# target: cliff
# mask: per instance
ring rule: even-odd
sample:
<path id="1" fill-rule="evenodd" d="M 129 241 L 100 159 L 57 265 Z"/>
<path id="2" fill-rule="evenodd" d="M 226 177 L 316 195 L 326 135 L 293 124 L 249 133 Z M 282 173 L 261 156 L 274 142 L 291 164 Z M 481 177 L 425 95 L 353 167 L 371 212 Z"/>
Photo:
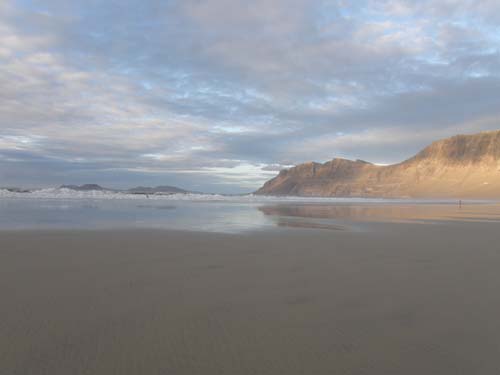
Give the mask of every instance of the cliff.
<path id="1" fill-rule="evenodd" d="M 323 164 L 313 162 L 302 164 L 287 170 L 283 170 L 274 178 L 265 183 L 256 193 L 266 195 L 325 196 L 350 197 L 400 197 L 431 198 L 455 197 L 474 198 L 500 198 L 500 130 L 470 135 L 460 135 L 435 142 L 413 157 L 398 164 L 386 166 L 379 166 L 359 160 L 334 159 Z"/>

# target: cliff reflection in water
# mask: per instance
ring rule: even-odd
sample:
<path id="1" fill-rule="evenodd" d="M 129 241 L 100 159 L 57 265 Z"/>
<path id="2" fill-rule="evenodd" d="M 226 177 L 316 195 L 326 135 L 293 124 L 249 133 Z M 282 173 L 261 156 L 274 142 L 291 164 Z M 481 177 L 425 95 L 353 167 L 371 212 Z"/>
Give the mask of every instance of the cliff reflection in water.
<path id="1" fill-rule="evenodd" d="M 456 221 L 500 221 L 500 206 L 499 202 L 479 203 L 463 203 L 461 206 L 457 203 L 413 203 L 405 204 L 401 203 L 365 204 L 279 204 L 262 206 L 258 209 L 264 214 L 275 218 L 277 226 L 309 226 L 326 226 L 328 220 L 334 220 L 336 224 L 344 222 L 415 222 Z M 321 219 L 317 220 L 296 221 L 300 219 Z"/>

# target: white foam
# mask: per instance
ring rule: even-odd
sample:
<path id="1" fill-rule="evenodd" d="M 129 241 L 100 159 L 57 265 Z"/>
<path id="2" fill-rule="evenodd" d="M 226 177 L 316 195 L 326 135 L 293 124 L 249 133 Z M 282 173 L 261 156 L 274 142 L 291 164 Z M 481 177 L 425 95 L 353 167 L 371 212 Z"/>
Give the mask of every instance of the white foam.
<path id="1" fill-rule="evenodd" d="M 119 192 L 100 190 L 78 191 L 65 188 L 46 188 L 23 193 L 10 191 L 4 189 L 0 189 L 0 198 L 37 199 L 92 199 L 99 200 L 106 199 L 119 200 L 123 199 L 132 200 L 152 199 L 159 200 L 175 200 L 216 199 L 221 196 L 214 195 L 188 194 L 173 194 L 169 195 L 151 194 L 147 196 L 142 194 L 131 194 L 123 192 Z"/>
<path id="2" fill-rule="evenodd" d="M 252 195 L 254 194 L 240 195 L 200 194 L 181 193 L 171 194 L 150 194 L 148 197 L 142 194 L 132 194 L 121 192 L 93 190 L 89 191 L 79 191 L 63 188 L 47 188 L 25 193 L 15 192 L 4 189 L 0 189 L 0 199 L 50 199 L 75 200 L 79 199 L 104 200 L 146 200 L 144 199 L 171 201 L 217 201 L 247 203 L 295 202 L 342 203 L 420 203 L 454 202 L 457 200 L 426 200 L 404 199 L 364 198 L 317 197 L 272 196 Z"/>

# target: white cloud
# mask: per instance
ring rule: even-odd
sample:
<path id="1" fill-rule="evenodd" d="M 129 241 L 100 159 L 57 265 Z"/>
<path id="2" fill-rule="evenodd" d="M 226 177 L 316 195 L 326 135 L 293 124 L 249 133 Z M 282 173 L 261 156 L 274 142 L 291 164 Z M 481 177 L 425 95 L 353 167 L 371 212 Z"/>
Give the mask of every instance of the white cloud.
<path id="1" fill-rule="evenodd" d="M 500 8 L 498 1 L 443 0 L 439 1 L 386 0 L 359 3 L 298 0 L 257 1 L 229 0 L 154 2 L 105 2 L 98 4 L 83 2 L 36 1 L 22 7 L 13 0 L 0 2 L 0 178 L 17 174 L 20 160 L 30 169 L 43 162 L 47 169 L 43 182 L 55 181 L 66 173 L 99 176 L 110 171 L 154 175 L 181 179 L 185 175 L 198 176 L 209 185 L 234 184 L 246 189 L 254 188 L 279 167 L 307 160 L 324 160 L 338 156 L 369 159 L 378 163 L 402 160 L 430 140 L 462 131 L 477 131 L 498 126 L 500 104 L 497 93 L 500 68 L 498 16 Z"/>

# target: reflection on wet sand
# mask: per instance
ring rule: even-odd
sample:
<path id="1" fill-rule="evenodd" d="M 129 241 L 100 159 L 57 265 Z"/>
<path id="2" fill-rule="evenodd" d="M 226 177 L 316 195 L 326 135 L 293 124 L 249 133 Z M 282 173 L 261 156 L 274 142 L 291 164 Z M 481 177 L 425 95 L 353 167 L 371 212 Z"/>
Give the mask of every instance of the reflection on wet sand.
<path id="1" fill-rule="evenodd" d="M 283 226 L 283 221 L 288 226 L 315 227 L 324 227 L 329 225 L 325 221 L 315 222 L 309 219 L 323 219 L 340 220 L 346 222 L 411 222 L 460 221 L 500 221 L 500 203 L 496 202 L 485 203 L 439 204 L 416 203 L 404 204 L 306 204 L 283 205 L 279 204 L 258 207 L 260 211 L 267 216 L 275 218 L 277 225 Z M 307 218 L 307 221 L 290 221 L 290 218 Z"/>
<path id="2" fill-rule="evenodd" d="M 328 223 L 324 223 L 307 220 L 296 220 L 284 217 L 278 217 L 275 223 L 278 227 L 299 228 L 317 229 L 336 230 L 345 230 L 347 227 L 339 225 Z"/>

